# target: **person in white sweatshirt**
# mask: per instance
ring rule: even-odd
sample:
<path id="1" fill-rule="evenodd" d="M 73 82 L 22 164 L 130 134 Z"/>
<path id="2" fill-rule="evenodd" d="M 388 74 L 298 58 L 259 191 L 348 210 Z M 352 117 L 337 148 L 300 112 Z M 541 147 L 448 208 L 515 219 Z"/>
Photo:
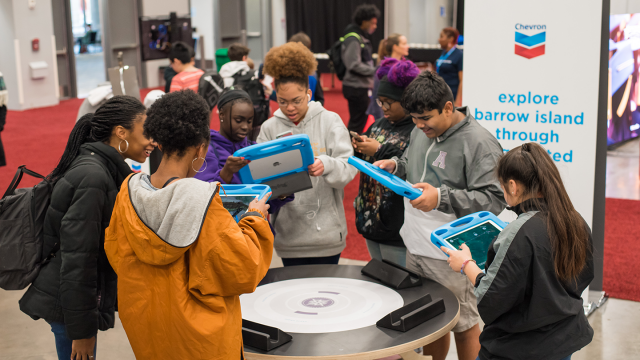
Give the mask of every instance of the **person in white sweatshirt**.
<path id="1" fill-rule="evenodd" d="M 238 43 L 235 43 L 229 46 L 227 55 L 231 61 L 220 67 L 219 74 L 223 79 L 225 88 L 232 86 L 234 83 L 236 74 L 243 75 L 250 71 L 250 67 L 248 63 L 248 56 L 250 49 L 243 45 Z"/>
<path id="2" fill-rule="evenodd" d="M 344 188 L 356 175 L 357 170 L 346 162 L 353 152 L 348 131 L 339 115 L 324 108 L 319 102 L 311 101 L 311 93 L 307 77 L 317 69 L 317 62 L 310 50 L 300 43 L 295 42 L 273 48 L 265 55 L 264 72 L 274 78 L 279 108 L 270 119 L 263 123 L 257 142 L 261 143 L 276 139 L 280 135 L 287 133 L 309 135 L 316 160 L 308 169 L 314 188 L 296 193 L 295 200 L 283 206 L 277 214 L 272 214 L 272 224 L 276 230 L 275 247 L 285 266 L 313 264 L 337 264 L 341 253 L 346 245 L 347 227 L 343 204 Z"/>

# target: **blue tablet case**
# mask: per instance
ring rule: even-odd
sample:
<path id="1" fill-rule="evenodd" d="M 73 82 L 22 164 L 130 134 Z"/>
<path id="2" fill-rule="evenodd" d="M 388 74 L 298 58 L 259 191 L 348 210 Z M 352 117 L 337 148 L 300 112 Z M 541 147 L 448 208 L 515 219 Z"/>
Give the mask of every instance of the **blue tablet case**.
<path id="1" fill-rule="evenodd" d="M 304 134 L 299 134 L 278 139 L 267 142 L 246 147 L 235 152 L 233 156 L 238 157 L 243 157 L 251 162 L 240 170 L 238 174 L 243 184 L 260 184 L 278 178 L 305 171 L 306 172 L 309 165 L 314 164 L 314 156 L 308 135 Z"/>
<path id="2" fill-rule="evenodd" d="M 220 185 L 219 194 L 223 203 L 223 206 L 227 209 L 237 223 L 238 222 L 247 209 L 251 201 L 252 201 L 256 198 L 261 199 L 271 191 L 270 187 L 268 185 L 236 184 L 229 184 L 227 185 Z M 242 195 L 245 197 L 236 197 Z"/>
<path id="3" fill-rule="evenodd" d="M 486 222 L 491 221 L 499 227 L 500 232 L 508 225 L 491 212 L 485 211 L 481 211 L 465 216 L 438 228 L 431 233 L 431 240 L 433 244 L 439 248 L 443 246 L 453 250 L 460 250 L 444 239 L 457 235 Z M 468 244 L 471 250 L 472 256 L 480 268 L 484 270 L 484 264 L 486 261 L 486 255 L 488 248 L 488 243 L 475 250 L 473 244 Z M 494 226 L 489 226 L 486 230 L 497 236 Z M 483 228 L 478 228 L 478 234 L 483 232 Z"/>
<path id="4" fill-rule="evenodd" d="M 267 185 L 259 184 L 228 184 L 222 185 L 221 183 L 219 194 L 221 196 L 227 196 L 244 195 L 248 194 L 255 195 L 259 199 L 261 199 L 270 192 L 271 192 L 271 188 Z M 271 199 L 269 197 L 267 200 Z"/>
<path id="5" fill-rule="evenodd" d="M 419 197 L 423 192 L 419 189 L 413 188 L 411 184 L 404 180 L 390 173 L 352 155 L 348 160 L 348 163 L 355 167 L 360 171 L 366 174 L 393 191 L 399 195 L 406 197 L 413 200 Z"/>

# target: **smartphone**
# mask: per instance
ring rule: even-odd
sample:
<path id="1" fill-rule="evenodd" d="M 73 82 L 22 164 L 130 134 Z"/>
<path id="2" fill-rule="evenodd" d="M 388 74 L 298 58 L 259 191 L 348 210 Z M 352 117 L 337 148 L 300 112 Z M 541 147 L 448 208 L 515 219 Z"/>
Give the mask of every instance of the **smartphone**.
<path id="1" fill-rule="evenodd" d="M 350 131 L 351 136 L 356 139 L 356 141 L 360 142 L 364 142 L 364 141 L 360 136 L 359 134 L 353 131 Z"/>
<path id="2" fill-rule="evenodd" d="M 279 138 L 291 136 L 293 135 L 293 132 L 291 131 L 288 131 L 281 133 L 277 135 L 276 134 L 276 139 L 281 139 Z"/>

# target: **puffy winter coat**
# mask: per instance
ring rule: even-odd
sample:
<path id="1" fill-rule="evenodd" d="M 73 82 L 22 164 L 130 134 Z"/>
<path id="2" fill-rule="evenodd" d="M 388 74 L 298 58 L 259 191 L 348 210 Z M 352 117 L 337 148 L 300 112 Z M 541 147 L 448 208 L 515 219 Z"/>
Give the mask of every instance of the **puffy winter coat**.
<path id="1" fill-rule="evenodd" d="M 98 330 L 106 330 L 114 326 L 114 312 L 116 297 L 116 275 L 110 265 L 104 251 L 104 233 L 109 224 L 115 200 L 122 182 L 132 171 L 114 147 L 99 142 L 83 144 L 79 155 L 62 178 L 57 181 L 53 191 L 49 208 L 45 217 L 44 232 L 43 258 L 59 243 L 60 249 L 54 258 L 41 269 L 39 274 L 20 301 L 20 309 L 34 319 L 42 318 L 49 322 L 64 322 L 68 337 L 73 340 L 94 337 Z"/>

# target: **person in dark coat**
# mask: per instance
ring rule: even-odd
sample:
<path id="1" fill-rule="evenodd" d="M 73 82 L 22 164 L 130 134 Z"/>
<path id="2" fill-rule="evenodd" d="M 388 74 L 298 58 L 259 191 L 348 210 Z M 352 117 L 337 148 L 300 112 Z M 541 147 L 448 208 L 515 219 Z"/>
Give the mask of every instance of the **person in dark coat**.
<path id="1" fill-rule="evenodd" d="M 6 88 L 2 73 L 0 73 L 0 133 L 3 131 L 6 120 L 7 112 L 8 92 Z M 6 166 L 6 160 L 3 145 L 0 137 L 0 167 Z"/>
<path id="2" fill-rule="evenodd" d="M 121 184 L 131 170 L 124 160 L 128 158 L 143 163 L 154 149 L 154 145 L 144 134 L 143 125 L 146 118 L 144 105 L 132 96 L 114 96 L 92 114 L 86 114 L 77 122 L 71 133 L 63 155 L 56 168 L 47 177 L 54 185 L 50 204 L 45 217 L 43 252 L 44 256 L 54 253 L 54 257 L 42 267 L 37 277 L 20 301 L 20 309 L 34 319 L 43 319 L 50 324 L 55 337 L 56 347 L 59 360 L 94 359 L 97 330 L 106 330 L 114 326 L 114 311 L 116 300 L 116 275 L 109 263 L 104 250 L 105 230 L 109 224 L 114 203 Z"/>
<path id="3" fill-rule="evenodd" d="M 384 115 L 375 122 L 362 136 L 363 142 L 359 142 L 353 137 L 352 142 L 356 156 L 370 163 L 380 160 L 402 155 L 409 144 L 411 133 L 415 125 L 410 115 L 405 112 L 400 103 L 404 90 L 420 72 L 416 65 L 412 62 L 407 60 L 399 61 L 394 58 L 387 58 L 381 64 L 376 74 L 380 81 L 376 100 L 380 105 Z M 361 173 L 358 195 L 355 200 L 356 218 L 356 227 L 359 233 L 365 237 L 370 255 L 373 259 L 382 260 L 388 260 L 406 267 L 406 247 L 399 232 L 404 222 L 404 209 L 403 198 L 379 183 L 368 175 Z"/>
<path id="4" fill-rule="evenodd" d="M 571 355 L 590 343 L 594 333 L 585 315 L 581 295 L 594 278 L 593 248 L 590 228 L 575 209 L 566 191 L 555 163 L 542 146 L 536 143 L 527 143 L 511 150 L 499 160 L 496 173 L 504 191 L 505 199 L 518 218 L 502 230 L 489 246 L 484 272 L 476 265 L 466 244 L 458 251 L 440 248 L 449 255 L 448 263 L 453 270 L 466 275 L 475 288 L 479 313 L 485 325 L 480 337 L 479 360 L 519 359 L 526 360 L 570 360 Z"/>

